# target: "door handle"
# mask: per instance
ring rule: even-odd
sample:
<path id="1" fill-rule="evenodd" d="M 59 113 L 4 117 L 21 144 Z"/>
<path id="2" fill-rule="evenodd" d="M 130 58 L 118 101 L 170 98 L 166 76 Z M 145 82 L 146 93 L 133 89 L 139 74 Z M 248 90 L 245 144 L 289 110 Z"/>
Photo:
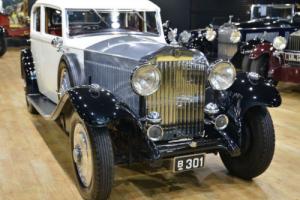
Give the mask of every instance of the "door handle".
<path id="1" fill-rule="evenodd" d="M 62 52 L 63 50 L 63 42 L 62 38 L 58 37 L 56 37 L 51 41 L 51 45 L 56 48 L 57 48 L 58 53 L 59 52 Z"/>

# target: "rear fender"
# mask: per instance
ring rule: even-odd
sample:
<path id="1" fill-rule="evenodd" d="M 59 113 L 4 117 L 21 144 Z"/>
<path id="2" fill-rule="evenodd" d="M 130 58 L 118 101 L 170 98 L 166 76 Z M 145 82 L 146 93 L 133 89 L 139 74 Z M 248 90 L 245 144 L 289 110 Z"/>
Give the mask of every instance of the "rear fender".
<path id="1" fill-rule="evenodd" d="M 255 60 L 265 55 L 269 56 L 273 55 L 272 54 L 275 50 L 275 48 L 273 47 L 271 43 L 263 43 L 256 45 L 250 54 L 249 58 L 252 60 Z"/>
<path id="2" fill-rule="evenodd" d="M 35 68 L 31 51 L 29 48 L 26 48 L 21 51 L 20 57 L 21 75 L 22 79 L 26 82 L 26 93 L 29 94 L 38 94 L 39 92 L 36 75 L 36 71 Z"/>

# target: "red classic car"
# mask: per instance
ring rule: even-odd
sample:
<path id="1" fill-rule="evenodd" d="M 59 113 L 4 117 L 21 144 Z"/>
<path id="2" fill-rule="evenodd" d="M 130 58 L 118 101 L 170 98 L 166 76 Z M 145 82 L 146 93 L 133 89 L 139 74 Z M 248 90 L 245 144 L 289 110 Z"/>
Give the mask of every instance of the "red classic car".
<path id="1" fill-rule="evenodd" d="M 274 39 L 273 43 L 266 42 L 256 45 L 252 51 L 249 57 L 250 60 L 244 68 L 247 71 L 255 72 L 264 77 L 273 80 L 275 84 L 279 81 L 295 83 L 300 83 L 300 31 L 297 31 L 288 36 L 288 39 L 280 36 Z"/>
<path id="2" fill-rule="evenodd" d="M 6 7 L 5 9 L 1 7 L 0 10 L 0 57 L 4 55 L 6 51 L 6 38 L 24 38 L 29 37 L 29 27 L 28 6 L 28 1 L 26 0 L 23 2 L 18 4 L 14 4 Z"/>

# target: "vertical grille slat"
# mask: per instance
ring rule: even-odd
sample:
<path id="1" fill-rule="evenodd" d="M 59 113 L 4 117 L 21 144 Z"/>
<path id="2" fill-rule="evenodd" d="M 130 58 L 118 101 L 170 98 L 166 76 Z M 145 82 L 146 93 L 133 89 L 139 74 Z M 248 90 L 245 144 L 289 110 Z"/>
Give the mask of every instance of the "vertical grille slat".
<path id="1" fill-rule="evenodd" d="M 288 43 L 288 48 L 286 49 L 296 51 L 300 51 L 300 36 L 297 36 L 294 35 L 290 36 Z"/>
<path id="2" fill-rule="evenodd" d="M 160 88 L 157 92 L 146 99 L 147 111 L 150 112 L 155 111 L 160 113 L 162 118 L 162 125 L 166 132 L 172 135 L 176 135 L 179 137 L 192 137 L 199 134 L 201 132 L 204 118 L 203 114 L 204 100 L 206 64 L 201 64 L 193 63 L 193 61 L 161 61 L 157 63 L 162 75 L 162 79 Z"/>

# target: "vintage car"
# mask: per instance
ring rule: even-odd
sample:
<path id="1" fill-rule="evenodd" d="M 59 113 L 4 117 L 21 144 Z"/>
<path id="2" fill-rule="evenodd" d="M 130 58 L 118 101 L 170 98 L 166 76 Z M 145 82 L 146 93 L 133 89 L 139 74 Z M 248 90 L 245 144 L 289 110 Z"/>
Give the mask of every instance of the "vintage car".
<path id="1" fill-rule="evenodd" d="M 201 30 L 189 31 L 192 33 L 192 37 L 188 41 L 186 38 L 185 46 L 191 47 L 195 47 L 198 49 L 211 49 L 206 54 L 210 60 L 223 59 L 229 59 L 237 68 L 241 68 L 243 69 L 249 67 L 249 59 L 248 61 L 249 54 L 255 45 L 268 41 L 268 42 L 272 42 L 275 37 L 278 36 L 288 37 L 290 33 L 295 32 L 299 27 L 299 17 L 296 13 L 296 6 L 293 4 L 256 4 L 251 6 L 251 17 L 249 21 L 243 22 L 233 22 L 233 16 L 230 16 L 230 20 L 222 25 L 213 23 L 210 26 L 206 31 Z M 209 38 L 214 38 L 211 40 L 206 40 L 204 36 L 208 34 Z M 200 31 L 201 35 L 196 33 Z"/>
<path id="2" fill-rule="evenodd" d="M 70 150 L 76 183 L 79 191 L 83 198 L 89 200 L 107 199 L 111 192 L 114 176 L 114 165 L 142 162 L 154 163 L 167 159 L 172 162 L 172 171 L 179 172 L 198 169 L 204 166 L 205 155 L 209 153 L 220 154 L 225 165 L 232 175 L 248 180 L 260 175 L 268 168 L 273 156 L 275 145 L 275 136 L 272 119 L 266 107 L 278 107 L 281 103 L 281 97 L 275 88 L 255 73 L 236 73 L 234 66 L 230 62 L 220 61 L 210 64 L 201 52 L 167 44 L 164 37 L 159 7 L 147 0 L 91 0 L 83 1 L 39 0 L 33 6 L 31 16 L 31 46 L 21 51 L 21 71 L 24 82 L 28 111 L 33 114 L 38 113 L 46 119 L 57 121 L 70 137 Z"/>
<path id="3" fill-rule="evenodd" d="M 7 38 L 28 38 L 29 36 L 29 26 L 28 7 L 28 0 L 24 0 L 24 1 L 25 2 L 8 6 L 7 6 L 4 10 L 2 0 L 0 0 L 0 57 L 1 57 L 6 53 L 7 47 Z"/>
<path id="4" fill-rule="evenodd" d="M 267 79 L 273 80 L 274 84 L 280 81 L 285 82 L 300 83 L 300 31 L 291 34 L 287 40 L 283 37 L 276 37 L 272 43 L 263 43 L 256 45 L 249 56 L 250 62 L 249 68 L 245 70 L 258 73 L 258 74 Z"/>
<path id="5" fill-rule="evenodd" d="M 251 12 L 251 17 L 250 21 L 234 23 L 230 21 L 230 22 L 225 24 L 218 29 L 218 58 L 229 59 L 238 67 L 245 71 L 245 68 L 249 67 L 249 59 L 248 61 L 249 54 L 255 45 L 266 42 L 272 42 L 276 36 L 288 37 L 290 33 L 292 33 L 299 29 L 299 19 L 298 15 L 295 15 L 295 4 L 276 4 L 266 5 L 260 4 L 262 5 L 252 5 Z"/>

